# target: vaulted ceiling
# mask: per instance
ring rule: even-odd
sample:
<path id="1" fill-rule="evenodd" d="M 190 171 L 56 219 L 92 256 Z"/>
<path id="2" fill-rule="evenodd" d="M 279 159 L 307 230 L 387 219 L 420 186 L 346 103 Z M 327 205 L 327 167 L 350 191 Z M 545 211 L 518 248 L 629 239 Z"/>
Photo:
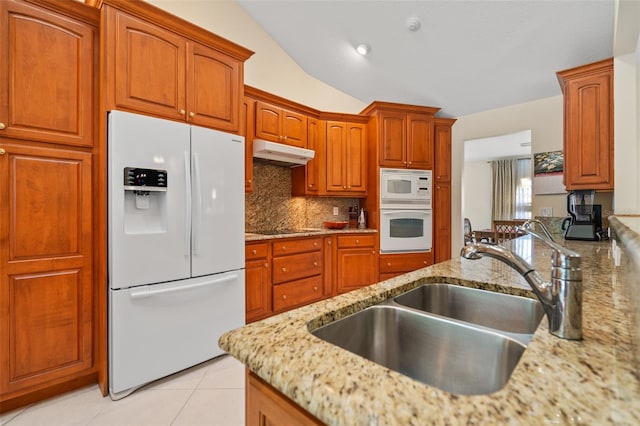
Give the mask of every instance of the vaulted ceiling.
<path id="1" fill-rule="evenodd" d="M 380 1 L 307 1 L 237 0 L 244 9 L 307 73 L 368 104 L 375 100 L 441 107 L 440 116 L 456 117 L 561 94 L 555 72 L 613 56 L 614 0 L 433 0 L 411 1 L 386 0 Z M 360 43 L 367 43 L 372 49 L 367 56 L 359 56 L 354 49 Z M 421 27 L 414 32 L 409 29 L 409 20 L 418 20 Z"/>

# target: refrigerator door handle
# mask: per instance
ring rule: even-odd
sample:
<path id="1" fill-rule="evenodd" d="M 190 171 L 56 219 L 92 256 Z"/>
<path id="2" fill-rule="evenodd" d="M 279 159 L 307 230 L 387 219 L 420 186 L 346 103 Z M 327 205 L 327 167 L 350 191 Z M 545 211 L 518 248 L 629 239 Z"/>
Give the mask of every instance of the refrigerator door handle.
<path id="1" fill-rule="evenodd" d="M 194 207 L 192 229 L 192 245 L 193 255 L 198 255 L 199 250 L 200 230 L 202 211 L 202 204 L 201 181 L 199 159 L 199 154 L 195 151 L 193 154 L 193 167 L 194 173 L 193 183 L 194 187 L 193 194 L 196 203 Z"/>
<path id="2" fill-rule="evenodd" d="M 167 288 L 156 290 L 152 290 L 132 292 L 129 296 L 133 299 L 137 299 L 149 297 L 157 295 L 162 294 L 185 291 L 207 286 L 219 284 L 233 281 L 239 278 L 239 274 L 232 274 L 221 278 L 209 280 L 198 283 L 183 286 L 179 286 Z"/>
<path id="3" fill-rule="evenodd" d="M 190 159 L 189 152 L 185 151 L 184 154 L 185 176 L 185 195 L 185 213 L 186 211 L 184 225 L 185 225 L 184 232 L 184 253 L 185 257 L 190 256 L 190 247 L 191 231 L 190 227 L 191 211 L 191 184 L 190 163 Z"/>

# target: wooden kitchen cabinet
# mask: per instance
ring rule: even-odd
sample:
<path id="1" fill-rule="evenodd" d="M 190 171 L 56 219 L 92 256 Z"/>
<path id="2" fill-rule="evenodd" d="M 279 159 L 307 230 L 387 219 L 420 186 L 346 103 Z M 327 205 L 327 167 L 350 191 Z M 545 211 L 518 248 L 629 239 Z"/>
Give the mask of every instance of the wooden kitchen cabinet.
<path id="1" fill-rule="evenodd" d="M 240 132 L 245 138 L 245 193 L 252 193 L 254 188 L 253 167 L 253 146 L 254 122 L 252 118 L 254 116 L 255 106 L 255 101 L 245 97 L 243 100 L 241 111 Z"/>
<path id="2" fill-rule="evenodd" d="M 409 272 L 432 265 L 433 263 L 433 252 L 422 252 L 418 253 L 379 254 L 379 263 L 380 281 L 384 280 Z"/>
<path id="3" fill-rule="evenodd" d="M 94 282 L 95 185 L 94 175 L 96 140 L 97 64 L 94 60 L 97 54 L 100 16 L 97 10 L 77 2 L 62 2 L 47 0 L 13 1 L 0 1 L 0 55 L 3 59 L 0 69 L 0 245 L 0 411 L 4 412 L 98 380 L 100 355 L 96 355 L 104 342 L 97 333 L 99 284 Z"/>
<path id="4" fill-rule="evenodd" d="M 434 164 L 433 201 L 433 216 L 434 220 L 433 229 L 433 242 L 434 262 L 436 263 L 451 259 L 451 127 L 455 123 L 456 119 L 435 118 L 435 134 L 434 145 L 436 154 Z"/>
<path id="5" fill-rule="evenodd" d="M 567 190 L 593 189 L 602 190 L 614 190 L 613 95 L 613 58 L 563 71 L 557 73 L 564 98 L 564 181 Z"/>
<path id="6" fill-rule="evenodd" d="M 45 395 L 48 387 L 75 380 L 82 376 L 93 372 L 94 285 L 92 275 L 93 228 L 92 213 L 92 153 L 72 150 L 48 148 L 32 145 L 25 141 L 3 139 L 0 145 L 0 232 L 2 243 L 0 247 L 0 365 L 0 400 L 7 409 L 13 405 L 11 399 L 42 391 Z M 44 397 L 36 394 L 33 399 Z"/>
<path id="7" fill-rule="evenodd" d="M 245 318 L 247 323 L 253 322 L 267 317 L 272 314 L 272 293 L 270 244 L 266 242 L 258 242 L 245 244 Z"/>
<path id="8" fill-rule="evenodd" d="M 246 425 L 284 425 L 314 426 L 324 425 L 319 420 L 302 409 L 298 405 L 247 369 L 246 372 Z"/>
<path id="9" fill-rule="evenodd" d="M 69 4 L 67 8 L 75 17 L 49 9 L 51 2 L 29 3 L 24 1 L 2 0 L 0 4 L 1 33 L 0 56 L 3 60 L 0 71 L 0 138 L 14 138 L 69 145 L 91 147 L 94 142 L 94 80 L 96 76 L 94 59 L 98 31 L 96 27 L 87 23 L 98 15 L 84 6 Z"/>
<path id="10" fill-rule="evenodd" d="M 150 114 L 160 117 L 231 132 L 239 132 L 241 106 L 243 90 L 243 73 L 244 61 L 253 53 L 144 2 L 129 2 L 121 0 L 105 0 L 103 7 L 106 38 L 104 42 L 107 110 L 118 109 Z"/>
<path id="11" fill-rule="evenodd" d="M 307 162 L 306 166 L 295 167 L 291 169 L 292 186 L 292 196 L 309 196 L 326 195 L 326 171 L 324 166 L 326 163 L 326 156 L 325 152 L 326 148 L 326 125 L 325 121 L 312 118 L 309 117 L 307 121 L 307 149 L 314 150 L 315 154 L 313 159 Z"/>
<path id="12" fill-rule="evenodd" d="M 303 148 L 307 148 L 307 117 L 302 114 L 287 110 L 266 102 L 258 101 L 256 104 L 256 113 L 255 132 L 256 138 L 285 144 Z"/>
<path id="13" fill-rule="evenodd" d="M 380 123 L 380 133 L 379 142 L 380 158 L 379 165 L 383 167 L 420 169 L 431 170 L 433 166 L 433 117 L 427 114 L 409 114 L 389 112 L 382 112 L 379 117 Z"/>
<path id="14" fill-rule="evenodd" d="M 273 312 L 277 313 L 310 303 L 321 299 L 325 296 L 324 292 L 323 239 L 319 237 L 296 239 L 278 239 L 272 243 L 273 267 L 272 275 L 273 293 Z"/>
<path id="15" fill-rule="evenodd" d="M 359 123 L 332 121 L 327 121 L 326 126 L 326 190 L 328 195 L 337 196 L 344 195 L 354 197 L 362 197 L 367 195 L 367 172 L 366 137 L 365 124 Z"/>
<path id="16" fill-rule="evenodd" d="M 378 270 L 378 258 L 375 247 L 375 239 L 374 235 L 355 234 L 351 235 L 338 235 L 337 240 L 336 271 L 336 288 L 338 294 L 354 290 L 378 282 L 379 277 Z"/>

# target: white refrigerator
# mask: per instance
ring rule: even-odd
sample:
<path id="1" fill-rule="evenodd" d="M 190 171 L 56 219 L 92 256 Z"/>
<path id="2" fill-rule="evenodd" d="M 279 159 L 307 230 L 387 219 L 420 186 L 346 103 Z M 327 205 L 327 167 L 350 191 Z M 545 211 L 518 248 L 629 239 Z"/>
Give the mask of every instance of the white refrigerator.
<path id="1" fill-rule="evenodd" d="M 145 384 L 223 354 L 217 341 L 224 332 L 244 325 L 245 311 L 244 232 L 244 137 L 177 122 L 113 110 L 108 117 L 108 164 L 109 170 L 108 211 L 109 337 L 109 388 L 112 399 L 120 399 Z"/>

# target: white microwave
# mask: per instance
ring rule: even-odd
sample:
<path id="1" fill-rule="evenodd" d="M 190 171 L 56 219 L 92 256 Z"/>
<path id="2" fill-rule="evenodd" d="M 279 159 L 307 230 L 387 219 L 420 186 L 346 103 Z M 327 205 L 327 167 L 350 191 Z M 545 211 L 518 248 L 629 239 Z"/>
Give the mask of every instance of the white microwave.
<path id="1" fill-rule="evenodd" d="M 380 168 L 380 209 L 390 208 L 431 209 L 432 177 L 432 171 L 427 170 L 394 169 Z"/>

